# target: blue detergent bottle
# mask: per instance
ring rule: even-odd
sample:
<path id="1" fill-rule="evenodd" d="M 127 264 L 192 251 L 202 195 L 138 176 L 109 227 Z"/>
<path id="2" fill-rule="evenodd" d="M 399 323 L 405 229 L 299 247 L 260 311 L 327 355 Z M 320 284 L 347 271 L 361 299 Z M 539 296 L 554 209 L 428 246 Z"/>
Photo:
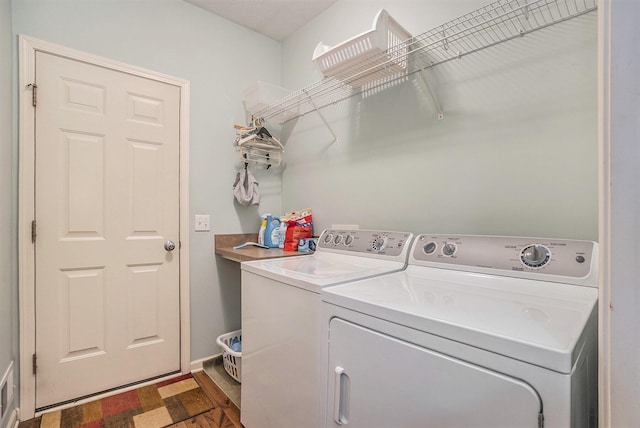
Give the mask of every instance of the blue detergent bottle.
<path id="1" fill-rule="evenodd" d="M 271 248 L 279 248 L 280 218 L 273 217 L 268 213 L 266 221 L 266 225 L 264 233 L 264 245 L 265 245 Z"/>

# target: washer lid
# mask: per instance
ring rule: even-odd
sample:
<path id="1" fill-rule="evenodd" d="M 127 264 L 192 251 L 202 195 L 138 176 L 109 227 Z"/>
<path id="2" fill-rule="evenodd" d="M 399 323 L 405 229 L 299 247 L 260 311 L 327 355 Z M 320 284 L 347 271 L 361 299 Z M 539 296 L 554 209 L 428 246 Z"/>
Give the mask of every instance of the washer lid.
<path id="1" fill-rule="evenodd" d="M 312 291 L 319 293 L 321 288 L 328 286 L 371 277 L 401 270 L 405 267 L 404 261 L 394 261 L 317 251 L 315 254 L 301 257 L 291 257 L 261 260 L 241 263 L 241 270 L 249 272 Z"/>
<path id="2" fill-rule="evenodd" d="M 588 335 L 595 334 L 598 290 L 594 288 L 482 274 L 416 266 L 409 266 L 406 270 L 394 274 L 329 288 L 322 291 L 324 301 L 389 321 L 563 373 L 570 373 Z"/>

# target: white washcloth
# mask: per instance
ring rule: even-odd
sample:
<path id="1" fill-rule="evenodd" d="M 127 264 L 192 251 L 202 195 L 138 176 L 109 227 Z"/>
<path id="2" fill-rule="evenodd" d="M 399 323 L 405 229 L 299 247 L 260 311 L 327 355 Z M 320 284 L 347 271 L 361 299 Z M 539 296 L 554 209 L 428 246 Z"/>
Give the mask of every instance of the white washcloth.
<path id="1" fill-rule="evenodd" d="M 260 201 L 260 196 L 258 188 L 258 183 L 248 169 L 242 169 L 237 173 L 234 185 L 234 196 L 238 203 L 243 206 L 254 205 L 258 205 Z"/>

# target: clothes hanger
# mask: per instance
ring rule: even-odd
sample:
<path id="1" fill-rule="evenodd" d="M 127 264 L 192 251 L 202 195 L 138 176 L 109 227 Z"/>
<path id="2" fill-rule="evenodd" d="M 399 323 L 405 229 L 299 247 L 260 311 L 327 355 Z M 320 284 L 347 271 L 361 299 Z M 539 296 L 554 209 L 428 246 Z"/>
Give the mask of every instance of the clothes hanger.
<path id="1" fill-rule="evenodd" d="M 277 137 L 274 136 L 264 125 L 264 119 L 256 117 L 252 117 L 251 121 L 251 125 L 247 127 L 239 125 L 234 125 L 236 132 L 236 142 L 238 146 L 241 146 L 249 144 L 255 147 L 266 149 L 272 148 L 274 147 L 279 150 L 284 150 L 284 146 Z"/>
<path id="2" fill-rule="evenodd" d="M 268 150 L 245 146 L 241 146 L 240 149 L 241 158 L 244 163 L 250 163 L 266 165 L 268 170 L 272 166 L 280 166 L 282 158 L 282 151 L 272 150 Z"/>
<path id="3" fill-rule="evenodd" d="M 284 146 L 277 137 L 273 136 L 264 125 L 264 119 L 252 116 L 250 126 L 234 125 L 236 132 L 236 143 L 240 150 L 240 154 L 246 169 L 249 162 L 266 165 L 268 170 L 272 166 L 279 166 L 281 162 L 281 155 L 284 150 Z"/>

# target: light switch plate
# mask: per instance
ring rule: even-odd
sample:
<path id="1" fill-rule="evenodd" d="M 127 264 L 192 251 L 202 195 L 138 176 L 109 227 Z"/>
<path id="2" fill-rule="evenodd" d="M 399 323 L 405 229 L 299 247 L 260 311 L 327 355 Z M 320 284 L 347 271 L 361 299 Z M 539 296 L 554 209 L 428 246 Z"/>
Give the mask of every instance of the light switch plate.
<path id="1" fill-rule="evenodd" d="M 209 231 L 210 229 L 210 215 L 195 215 L 195 231 Z"/>

